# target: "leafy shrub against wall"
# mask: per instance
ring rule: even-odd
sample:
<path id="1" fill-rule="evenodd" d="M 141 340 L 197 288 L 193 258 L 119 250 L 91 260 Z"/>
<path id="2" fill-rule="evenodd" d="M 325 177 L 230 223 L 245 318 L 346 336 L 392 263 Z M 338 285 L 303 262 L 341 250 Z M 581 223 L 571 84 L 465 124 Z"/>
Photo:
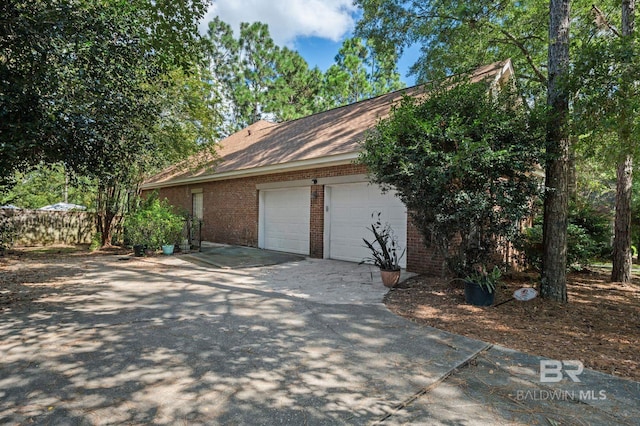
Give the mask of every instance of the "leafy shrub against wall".
<path id="1" fill-rule="evenodd" d="M 435 245 L 453 273 L 461 277 L 469 275 L 476 264 L 497 264 L 496 254 L 519 233 L 517 223 L 530 215 L 531 200 L 538 194 L 539 180 L 535 175 L 536 164 L 540 164 L 540 150 L 544 137 L 543 120 L 523 107 L 521 100 L 507 87 L 497 94 L 485 84 L 460 84 L 437 89 L 420 98 L 408 97 L 393 110 L 389 118 L 381 121 L 367 137 L 359 161 L 370 169 L 370 177 L 373 182 L 396 189 L 426 243 Z"/>
<path id="2" fill-rule="evenodd" d="M 147 199 L 142 201 L 140 205 L 136 210 L 129 214 L 125 220 L 125 235 L 128 241 L 133 244 L 140 244 L 152 249 L 156 249 L 165 244 L 177 244 L 181 240 L 185 223 L 185 219 L 182 215 L 175 212 L 175 208 L 169 204 L 167 199 L 159 200 L 156 193 Z"/>

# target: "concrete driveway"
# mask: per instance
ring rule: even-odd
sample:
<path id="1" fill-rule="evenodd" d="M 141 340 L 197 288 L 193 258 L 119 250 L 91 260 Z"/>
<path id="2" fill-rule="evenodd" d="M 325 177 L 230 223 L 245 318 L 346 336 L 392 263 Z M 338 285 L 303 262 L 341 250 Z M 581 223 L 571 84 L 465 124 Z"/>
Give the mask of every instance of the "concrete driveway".
<path id="1" fill-rule="evenodd" d="M 584 372 L 582 384 L 563 383 L 539 386 L 536 369 L 539 360 L 480 342 L 413 324 L 390 313 L 380 302 L 385 291 L 373 267 L 337 261 L 304 260 L 267 267 L 225 270 L 189 263 L 176 256 L 123 260 L 116 256 L 87 259 L 79 266 L 80 270 L 39 300 L 3 310 L 0 320 L 0 424 L 219 424 L 223 425 L 444 424 L 579 424 L 637 424 L 640 414 L 638 407 L 638 384 L 591 372 Z M 585 385 L 606 391 L 607 400 L 587 401 L 552 401 L 518 395 L 518 391 L 573 388 Z"/>

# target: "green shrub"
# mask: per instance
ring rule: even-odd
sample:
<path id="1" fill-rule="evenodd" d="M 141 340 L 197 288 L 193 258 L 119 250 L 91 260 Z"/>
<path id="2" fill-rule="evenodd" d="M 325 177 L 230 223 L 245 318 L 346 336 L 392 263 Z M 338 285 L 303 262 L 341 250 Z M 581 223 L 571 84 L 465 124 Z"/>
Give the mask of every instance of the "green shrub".
<path id="1" fill-rule="evenodd" d="M 92 237 L 90 247 L 89 245 L 89 250 L 93 252 L 94 251 L 98 250 L 102 245 L 102 233 L 100 232 L 96 232 Z"/>
<path id="2" fill-rule="evenodd" d="M 394 108 L 390 117 L 380 121 L 364 140 L 359 162 L 367 166 L 371 181 L 395 190 L 410 212 L 411 219 L 422 235 L 425 243 L 435 247 L 446 261 L 449 269 L 460 278 L 471 274 L 477 264 L 489 269 L 502 261 L 496 254 L 519 234 L 518 222 L 530 215 L 531 200 L 538 195 L 539 180 L 533 172 L 540 161 L 540 149 L 544 140 L 544 121 L 523 107 L 520 98 L 507 86 L 496 94 L 483 84 L 448 84 L 438 88 L 425 97 L 404 99 L 400 105 Z"/>
<path id="3" fill-rule="evenodd" d="M 605 214 L 599 212 L 587 204 L 575 203 L 570 206 L 569 215 L 569 223 L 567 229 L 567 266 L 578 270 L 589 265 L 595 261 L 611 259 L 611 230 L 609 217 Z M 527 265 L 536 269 L 541 270 L 543 247 L 543 241 L 542 214 L 535 218 L 533 227 L 525 229 L 516 245 L 523 253 Z"/>
<path id="4" fill-rule="evenodd" d="M 156 249 L 164 245 L 178 244 L 181 238 L 185 220 L 182 216 L 176 213 L 174 207 L 169 204 L 167 199 L 160 201 L 156 196 L 152 196 L 142 202 L 139 208 L 127 216 L 125 220 L 125 233 L 128 240 L 133 244 L 139 244 L 151 249 Z"/>

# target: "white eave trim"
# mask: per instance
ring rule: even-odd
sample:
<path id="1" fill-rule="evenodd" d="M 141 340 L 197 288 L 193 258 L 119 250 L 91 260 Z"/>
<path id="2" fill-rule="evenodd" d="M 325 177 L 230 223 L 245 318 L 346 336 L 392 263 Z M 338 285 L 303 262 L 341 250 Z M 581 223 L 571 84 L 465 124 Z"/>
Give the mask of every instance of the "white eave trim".
<path id="1" fill-rule="evenodd" d="M 498 84 L 514 76 L 515 75 L 515 71 L 514 71 L 511 59 L 508 59 L 494 79 L 494 84 Z"/>
<path id="2" fill-rule="evenodd" d="M 359 152 L 348 153 L 305 160 L 294 161 L 292 162 L 231 171 L 200 176 L 147 184 L 141 186 L 141 190 L 147 190 L 191 184 L 197 184 L 207 182 L 231 179 L 270 174 L 302 170 L 316 168 L 352 164 L 355 159 L 359 156 Z"/>

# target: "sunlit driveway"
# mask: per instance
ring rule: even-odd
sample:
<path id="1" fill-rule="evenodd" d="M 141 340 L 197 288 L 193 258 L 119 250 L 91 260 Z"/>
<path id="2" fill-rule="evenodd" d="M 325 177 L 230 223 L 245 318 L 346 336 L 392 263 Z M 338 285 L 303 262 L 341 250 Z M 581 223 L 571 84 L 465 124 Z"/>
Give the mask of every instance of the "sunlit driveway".
<path id="1" fill-rule="evenodd" d="M 538 359 L 408 322 L 390 313 L 380 302 L 385 291 L 374 269 L 368 266 L 336 261 L 306 260 L 259 268 L 223 270 L 192 264 L 175 257 L 124 260 L 114 257 L 82 258 L 82 264 L 55 265 L 65 280 L 41 283 L 46 290 L 38 300 L 6 306 L 0 314 L 0 424 L 192 424 L 248 425 L 419 424 L 541 424 L 554 419 L 565 425 L 580 417 L 610 425 L 610 420 L 637 419 L 637 383 L 616 381 L 603 374 L 584 372 L 582 384 L 606 389 L 608 399 L 595 405 L 545 401 L 528 404 L 515 400 L 516 391 L 538 390 L 536 366 Z"/>
<path id="2" fill-rule="evenodd" d="M 354 304 L 344 297 L 350 292 L 367 291 L 381 296 L 385 291 L 366 266 L 330 261 L 307 261 L 247 270 L 215 270 L 171 258 L 124 261 L 115 257 L 90 259 L 82 265 L 84 273 L 70 277 L 68 285 L 52 287 L 51 293 L 35 303 L 5 310 L 0 321 L 0 419 L 22 423 L 146 423 L 173 424 L 177 422 L 219 424 L 359 424 L 378 419 L 396 405 L 483 347 L 482 343 L 460 345 L 453 337 L 445 340 L 392 315 L 376 300 L 359 300 Z M 303 289 L 321 276 L 332 281 L 337 303 L 325 303 L 332 287 Z"/>

